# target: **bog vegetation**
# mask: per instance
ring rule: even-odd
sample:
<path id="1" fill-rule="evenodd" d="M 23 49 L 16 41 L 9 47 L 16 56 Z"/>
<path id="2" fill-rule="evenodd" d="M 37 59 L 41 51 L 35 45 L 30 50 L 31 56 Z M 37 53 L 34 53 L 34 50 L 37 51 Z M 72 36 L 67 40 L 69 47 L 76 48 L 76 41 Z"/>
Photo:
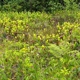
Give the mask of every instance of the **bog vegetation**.
<path id="1" fill-rule="evenodd" d="M 7 5 L 7 2 L 8 0 L 4 0 L 6 1 L 6 3 L 2 4 L 1 3 L 0 22 L 0 80 L 76 80 L 80 79 L 80 12 L 77 8 L 70 5 L 64 10 L 54 11 L 56 10 L 50 10 L 53 12 L 46 13 L 44 9 L 41 13 L 39 10 L 39 7 L 37 12 L 33 11 L 34 12 L 28 11 L 20 11 L 20 12 L 15 8 L 9 8 L 9 2 Z M 6 7 L 7 9 L 11 9 L 10 11 L 6 11 Z M 79 6 L 74 2 L 75 4 L 73 5 Z M 21 9 L 19 10 L 23 9 L 25 8 L 19 8 Z M 66 1 L 70 1 L 68 0 L 63 0 Z M 71 6 L 71 10 L 69 10 L 70 8 Z M 12 10 L 15 9 L 16 11 Z M 76 0 L 76 1 L 80 2 L 77 0 Z M 22 6 L 24 7 L 26 5 Z M 76 10 L 73 9 L 76 8 Z"/>

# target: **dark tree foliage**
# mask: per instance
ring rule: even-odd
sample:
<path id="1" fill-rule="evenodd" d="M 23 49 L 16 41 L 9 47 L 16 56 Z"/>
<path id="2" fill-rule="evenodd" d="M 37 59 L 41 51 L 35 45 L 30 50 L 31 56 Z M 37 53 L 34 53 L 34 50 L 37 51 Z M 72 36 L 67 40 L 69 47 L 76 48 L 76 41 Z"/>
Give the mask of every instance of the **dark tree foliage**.
<path id="1" fill-rule="evenodd" d="M 4 4 L 4 0 L 0 0 L 0 5 L 3 5 Z"/>
<path id="2" fill-rule="evenodd" d="M 50 11 L 48 12 L 56 10 L 63 9 L 64 6 L 65 8 L 65 1 L 63 0 L 0 0 L 0 5 L 1 5 L 0 9 L 2 10 L 6 10 L 19 11 L 25 11 L 23 10 L 30 11 Z M 75 3 L 79 4 L 80 2 L 80 0 L 74 0 Z"/>

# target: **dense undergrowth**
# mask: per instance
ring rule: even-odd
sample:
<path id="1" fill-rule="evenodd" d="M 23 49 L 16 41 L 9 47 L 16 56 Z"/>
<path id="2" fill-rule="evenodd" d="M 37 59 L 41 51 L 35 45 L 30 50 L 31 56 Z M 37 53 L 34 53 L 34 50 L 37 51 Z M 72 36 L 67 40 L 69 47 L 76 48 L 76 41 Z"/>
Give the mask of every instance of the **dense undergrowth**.
<path id="1" fill-rule="evenodd" d="M 76 80 L 80 79 L 80 12 L 78 11 L 59 11 L 52 14 L 46 14 L 44 11 L 43 13 L 37 12 L 19 12 L 21 13 L 15 12 L 0 12 L 0 80 Z"/>

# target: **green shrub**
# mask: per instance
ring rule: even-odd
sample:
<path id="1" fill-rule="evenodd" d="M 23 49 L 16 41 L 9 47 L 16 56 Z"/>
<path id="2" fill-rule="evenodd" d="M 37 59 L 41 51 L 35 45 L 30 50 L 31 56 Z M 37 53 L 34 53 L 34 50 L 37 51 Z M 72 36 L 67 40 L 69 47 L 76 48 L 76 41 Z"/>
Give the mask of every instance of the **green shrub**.
<path id="1" fill-rule="evenodd" d="M 78 10 L 77 12 L 73 11 L 67 11 L 64 13 L 65 11 L 60 11 L 62 12 L 57 11 L 56 14 L 48 14 L 44 12 L 32 12 L 34 13 L 28 12 L 20 12 L 22 13 L 14 12 L 1 12 L 0 15 L 0 79 L 3 80 L 26 80 L 53 80 L 57 79 L 62 80 L 75 80 L 79 79 L 80 69 L 80 32 L 79 34 L 80 28 L 80 13 Z M 56 22 L 56 26 L 55 24 Z"/>

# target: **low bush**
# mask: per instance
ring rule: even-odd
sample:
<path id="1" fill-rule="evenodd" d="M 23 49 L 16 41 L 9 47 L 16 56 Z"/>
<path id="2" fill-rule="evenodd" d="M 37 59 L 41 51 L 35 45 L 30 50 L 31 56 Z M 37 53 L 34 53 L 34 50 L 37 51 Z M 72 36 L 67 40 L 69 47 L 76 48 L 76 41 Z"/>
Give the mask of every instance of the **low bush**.
<path id="1" fill-rule="evenodd" d="M 74 14 L 70 13 L 70 11 L 66 11 L 66 13 L 63 13 L 63 11 L 52 14 L 48 14 L 43 12 L 44 13 L 38 12 L 32 12 L 34 13 L 28 12 L 24 12 L 18 13 L 18 12 L 0 13 L 0 79 L 3 80 L 56 80 L 54 79 L 61 80 L 76 80 L 80 78 L 80 37 L 80 32 L 79 34 L 80 29 L 80 25 L 79 21 L 80 17 L 80 11 L 76 12 L 74 10 Z M 68 16 L 70 17 L 67 17 Z"/>

